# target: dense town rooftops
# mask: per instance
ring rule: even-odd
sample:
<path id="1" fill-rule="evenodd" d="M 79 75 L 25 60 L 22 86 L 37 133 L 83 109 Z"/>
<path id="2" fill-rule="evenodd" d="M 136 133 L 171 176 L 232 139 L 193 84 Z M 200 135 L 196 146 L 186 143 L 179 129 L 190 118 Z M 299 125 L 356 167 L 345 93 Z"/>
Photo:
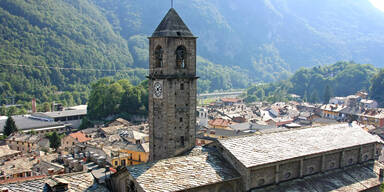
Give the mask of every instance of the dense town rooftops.
<path id="1" fill-rule="evenodd" d="M 218 154 L 214 151 L 199 152 L 195 149 L 189 155 L 160 160 L 160 161 L 144 164 L 127 167 L 127 169 L 131 175 L 138 183 L 143 190 L 147 192 L 170 191 L 180 191 L 193 188 L 231 180 L 239 178 L 240 176 L 228 163 L 220 158 Z M 203 151 L 207 149 L 199 149 Z"/>
<path id="2" fill-rule="evenodd" d="M 8 184 L 0 185 L 0 189 L 8 189 L 9 192 L 19 192 L 42 191 L 49 191 L 48 188 L 60 184 L 68 184 L 68 191 L 77 192 L 84 192 L 88 191 L 99 192 L 106 192 L 110 191 L 103 186 L 96 183 L 94 178 L 91 173 L 72 173 L 70 174 L 58 175 L 49 177 L 36 179 L 27 181 Z"/>
<path id="3" fill-rule="evenodd" d="M 152 35 L 152 37 L 194 37 L 194 36 L 183 21 L 175 10 L 176 9 L 171 8 L 161 22 Z"/>
<path id="4" fill-rule="evenodd" d="M 380 138 L 372 135 L 365 131 L 357 125 L 351 126 L 347 124 L 338 124 L 336 125 L 323 126 L 319 127 L 280 132 L 267 134 L 247 136 L 218 140 L 219 144 L 227 150 L 246 167 L 252 167 L 299 157 L 315 154 L 367 144 L 381 142 Z"/>

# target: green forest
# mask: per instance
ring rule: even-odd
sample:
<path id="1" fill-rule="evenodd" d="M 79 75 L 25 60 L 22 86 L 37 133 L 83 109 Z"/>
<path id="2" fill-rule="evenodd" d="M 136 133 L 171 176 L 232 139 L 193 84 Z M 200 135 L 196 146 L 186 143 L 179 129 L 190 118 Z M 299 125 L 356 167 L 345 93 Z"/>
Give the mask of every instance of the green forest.
<path id="1" fill-rule="evenodd" d="M 300 68 L 333 63 L 340 60 L 354 60 L 359 63 L 371 63 L 375 66 L 381 66 L 384 59 L 381 51 L 384 44 L 384 39 L 380 32 L 384 30 L 384 15 L 367 2 L 362 0 L 336 2 L 327 0 L 318 6 L 298 0 L 258 1 L 245 0 L 235 4 L 230 0 L 216 1 L 191 0 L 188 4 L 176 0 L 175 7 L 193 33 L 198 37 L 197 57 L 198 89 L 198 93 L 235 89 L 243 89 L 255 84 L 265 87 L 257 92 L 260 97 L 254 98 L 252 90 L 249 95 L 250 101 L 262 98 L 277 99 L 281 96 L 270 97 L 272 89 L 282 93 L 286 92 L 298 94 L 309 100 L 321 100 L 325 85 L 329 85 L 334 94 L 344 94 L 340 85 L 335 85 L 331 81 L 344 82 L 348 85 L 356 85 L 356 89 L 368 89 L 367 81 L 352 82 L 347 80 L 348 73 L 334 79 L 325 75 L 329 67 L 319 67 L 319 75 L 300 86 L 295 84 L 303 80 L 300 75 L 310 75 L 312 69 Z M 0 78 L 1 114 L 22 114 L 31 109 L 31 99 L 36 97 L 39 111 L 49 111 L 51 102 L 61 103 L 65 106 L 87 103 L 92 96 L 92 85 L 100 79 L 110 76 L 115 82 L 125 78 L 133 86 L 139 86 L 147 74 L 148 56 L 148 38 L 170 7 L 161 0 L 126 1 L 122 0 L 54 0 L 35 1 L 25 0 L 1 0 L 0 5 Z M 282 85 L 278 80 L 287 80 L 291 85 Z M 4 108 L 10 104 L 17 104 L 22 107 Z M 312 82 L 325 84 L 314 88 Z M 371 66 L 372 70 L 364 71 L 370 75 L 375 69 Z M 320 20 L 312 15 L 317 15 L 327 19 Z M 351 69 L 354 75 L 363 75 Z M 357 15 L 349 10 L 359 10 Z M 262 82 L 279 82 L 270 84 L 262 84 Z M 372 89 L 372 94 L 380 91 Z M 254 85 L 250 90 L 256 89 Z"/>
<path id="2" fill-rule="evenodd" d="M 93 84 L 91 88 L 91 92 L 89 98 L 88 108 L 87 115 L 90 121 L 96 121 L 102 119 L 106 119 L 110 116 L 119 116 L 129 120 L 129 115 L 147 115 L 148 109 L 148 80 L 142 82 L 136 86 L 132 85 L 127 79 L 115 80 L 111 78 L 103 78 Z"/>
<path id="3" fill-rule="evenodd" d="M 293 94 L 300 96 L 300 101 L 305 101 L 313 103 L 323 103 L 328 102 L 330 97 L 335 96 L 347 96 L 355 93 L 359 91 L 364 91 L 369 93 L 369 97 L 378 101 L 382 107 L 384 104 L 384 99 L 383 95 L 384 85 L 384 70 L 375 68 L 371 65 L 365 64 L 357 64 L 353 62 L 338 62 L 332 65 L 319 66 L 311 68 L 303 68 L 299 70 L 287 80 L 271 83 L 254 85 L 247 89 L 246 98 L 246 102 L 265 101 L 271 101 L 269 102 L 294 100 L 296 99 L 290 96 Z"/>

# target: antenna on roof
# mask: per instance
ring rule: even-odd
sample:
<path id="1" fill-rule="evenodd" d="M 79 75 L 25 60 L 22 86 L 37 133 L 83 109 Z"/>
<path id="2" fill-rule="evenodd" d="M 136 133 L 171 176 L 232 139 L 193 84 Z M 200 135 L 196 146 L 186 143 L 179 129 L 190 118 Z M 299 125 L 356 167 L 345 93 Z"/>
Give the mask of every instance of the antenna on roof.
<path id="1" fill-rule="evenodd" d="M 173 8 L 173 0 L 171 0 L 171 8 Z"/>

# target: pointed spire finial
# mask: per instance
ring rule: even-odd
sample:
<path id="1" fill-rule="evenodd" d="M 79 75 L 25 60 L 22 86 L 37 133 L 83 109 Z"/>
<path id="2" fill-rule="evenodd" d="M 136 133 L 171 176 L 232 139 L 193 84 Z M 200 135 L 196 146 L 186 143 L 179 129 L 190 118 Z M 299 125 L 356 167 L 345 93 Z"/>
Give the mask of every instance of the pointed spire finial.
<path id="1" fill-rule="evenodd" d="M 173 8 L 173 0 L 171 0 L 171 8 Z"/>

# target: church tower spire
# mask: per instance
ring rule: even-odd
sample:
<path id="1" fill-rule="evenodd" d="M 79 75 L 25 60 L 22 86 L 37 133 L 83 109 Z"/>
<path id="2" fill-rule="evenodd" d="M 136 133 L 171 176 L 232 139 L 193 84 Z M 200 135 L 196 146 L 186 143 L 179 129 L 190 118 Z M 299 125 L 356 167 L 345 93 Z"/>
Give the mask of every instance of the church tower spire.
<path id="1" fill-rule="evenodd" d="M 150 150 L 150 160 L 157 160 L 176 156 L 185 152 L 195 147 L 196 120 L 196 38 L 191 32 L 177 13 L 175 9 L 171 8 L 153 33 L 149 40 L 149 118 Z"/>

